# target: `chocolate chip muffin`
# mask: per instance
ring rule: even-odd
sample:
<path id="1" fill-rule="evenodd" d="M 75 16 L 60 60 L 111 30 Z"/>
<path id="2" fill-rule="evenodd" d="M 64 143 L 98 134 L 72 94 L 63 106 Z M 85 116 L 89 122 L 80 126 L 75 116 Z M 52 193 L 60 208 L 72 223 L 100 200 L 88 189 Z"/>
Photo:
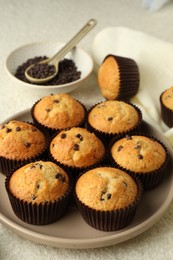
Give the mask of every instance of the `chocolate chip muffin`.
<path id="1" fill-rule="evenodd" d="M 171 87 L 162 92 L 160 96 L 161 115 L 161 117 L 163 121 L 168 127 L 172 127 L 173 125 L 173 86 L 171 86 Z"/>
<path id="2" fill-rule="evenodd" d="M 70 179 L 67 173 L 60 167 L 52 162 L 48 161 L 36 161 L 25 165 L 15 171 L 9 176 L 6 179 L 6 189 L 8 193 L 11 204 L 15 214 L 22 220 L 28 223 L 33 224 L 47 224 L 57 220 L 63 215 L 67 207 L 70 194 L 71 190 L 71 184 Z"/>
<path id="3" fill-rule="evenodd" d="M 159 183 L 162 177 L 165 173 L 165 168 L 168 156 L 166 147 L 159 141 L 154 138 L 148 136 L 140 135 L 133 135 L 131 136 L 127 136 L 116 141 L 112 145 L 110 150 L 110 154 L 114 163 L 118 166 L 127 171 L 133 176 L 138 176 L 142 181 L 145 189 L 153 188 Z"/>
<path id="4" fill-rule="evenodd" d="M 121 57 L 116 55 L 110 54 L 105 57 L 105 58 L 100 66 L 98 73 L 98 84 L 100 88 L 102 94 L 106 99 L 111 100 L 130 100 L 137 92 L 139 88 L 140 77 L 137 63 L 132 59 L 125 57 Z"/>
<path id="5" fill-rule="evenodd" d="M 6 176 L 11 168 L 19 166 L 19 167 L 28 162 L 35 159 L 41 158 L 44 154 L 48 146 L 48 141 L 45 135 L 41 131 L 31 124 L 21 121 L 16 120 L 12 120 L 7 123 L 0 125 L 0 169 Z"/>
<path id="6" fill-rule="evenodd" d="M 86 128 L 75 127 L 68 130 L 63 130 L 58 134 L 54 138 L 51 142 L 50 147 L 50 154 L 52 159 L 64 166 L 68 168 L 72 168 L 72 171 L 77 171 L 81 169 L 84 169 L 91 166 L 101 162 L 105 155 L 105 148 L 103 144 L 100 140 L 95 134 L 88 131 Z"/>
<path id="7" fill-rule="evenodd" d="M 75 197 L 80 211 L 82 215 L 87 223 L 95 228 L 106 231 L 113 231 L 122 228 L 126 226 L 131 222 L 133 217 L 135 213 L 136 207 L 140 199 L 142 192 L 142 186 L 139 181 L 135 181 L 132 177 L 122 170 L 111 167 L 99 167 L 90 170 L 81 175 L 77 181 L 75 187 Z"/>
<path id="8" fill-rule="evenodd" d="M 60 131 L 64 129 L 70 128 L 72 127 L 83 126 L 84 123 L 86 118 L 86 110 L 83 104 L 78 101 L 68 94 L 62 93 L 58 94 L 56 94 L 43 97 L 42 99 L 36 102 L 33 106 L 31 110 L 31 114 L 34 122 L 38 128 L 39 128 L 44 132 L 48 132 L 49 134 L 53 134 Z"/>
<path id="9" fill-rule="evenodd" d="M 92 107 L 89 111 L 87 120 L 88 128 L 93 131 L 102 139 L 107 140 L 109 141 L 111 138 L 120 134 L 125 134 L 129 133 L 137 128 L 140 124 L 142 120 L 142 114 L 140 110 L 135 106 L 133 104 L 122 101 L 114 100 L 110 100 L 108 101 L 104 101 Z"/>

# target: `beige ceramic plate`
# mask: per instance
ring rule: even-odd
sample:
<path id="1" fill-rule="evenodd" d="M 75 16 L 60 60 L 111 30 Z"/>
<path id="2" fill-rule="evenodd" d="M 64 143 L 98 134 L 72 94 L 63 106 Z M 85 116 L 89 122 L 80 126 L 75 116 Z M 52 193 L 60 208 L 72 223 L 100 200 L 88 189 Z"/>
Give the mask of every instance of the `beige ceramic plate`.
<path id="1" fill-rule="evenodd" d="M 9 203 L 7 195 L 4 186 L 5 177 L 0 172 L 0 222 L 16 233 L 27 239 L 50 246 L 68 248 L 94 248 L 106 246 L 119 243 L 132 238 L 149 229 L 162 215 L 165 212 L 171 201 L 173 196 L 173 186 L 172 161 L 171 148 L 162 135 L 157 131 L 151 127 L 149 127 L 151 133 L 165 143 L 169 150 L 171 159 L 167 175 L 160 186 L 151 191 L 145 192 L 143 196 L 135 217 L 132 222 L 127 228 L 114 232 L 102 232 L 94 229 L 87 225 L 80 215 L 76 208 L 70 208 L 65 216 L 59 221 L 49 225 L 43 226 L 36 226 L 27 224 L 19 220 L 14 214 Z M 7 119 L 6 121 L 13 119 L 31 121 L 29 110 L 26 110 Z"/>

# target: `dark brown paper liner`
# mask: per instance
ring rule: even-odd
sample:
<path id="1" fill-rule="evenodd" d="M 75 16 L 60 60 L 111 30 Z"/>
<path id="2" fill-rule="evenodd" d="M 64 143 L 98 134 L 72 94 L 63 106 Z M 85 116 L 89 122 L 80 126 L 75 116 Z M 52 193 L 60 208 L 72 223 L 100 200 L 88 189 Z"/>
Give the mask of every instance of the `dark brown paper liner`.
<path id="1" fill-rule="evenodd" d="M 166 159 L 162 166 L 159 169 L 152 171 L 144 173 L 142 172 L 137 172 L 131 171 L 120 165 L 114 160 L 111 154 L 111 148 L 114 143 L 119 139 L 121 139 L 122 138 L 118 138 L 112 139 L 109 145 L 109 151 L 108 151 L 110 163 L 113 167 L 116 167 L 126 172 L 131 176 L 134 178 L 134 177 L 138 177 L 141 180 L 144 190 L 149 190 L 154 188 L 158 186 L 161 182 L 163 178 L 166 174 L 167 172 L 167 168 L 169 161 L 169 156 L 168 151 L 165 145 L 159 140 L 158 139 L 147 134 L 139 133 L 139 132 L 133 135 L 138 135 L 145 136 L 154 140 L 161 144 L 165 150 L 166 154 Z M 123 136 L 122 137 L 123 139 Z"/>
<path id="2" fill-rule="evenodd" d="M 67 208 L 68 207 L 73 185 L 72 181 L 70 178 L 69 184 L 69 188 L 67 192 L 60 198 L 59 199 L 52 202 L 47 202 L 38 204 L 34 203 L 34 204 L 26 202 L 17 198 L 10 192 L 9 188 L 9 184 L 10 176 L 12 175 L 10 175 L 6 177 L 5 184 L 6 189 L 9 199 L 12 208 L 15 215 L 21 220 L 29 224 L 38 225 L 44 225 L 52 223 L 56 221 L 62 217 L 64 215 Z"/>
<path id="3" fill-rule="evenodd" d="M 0 172 L 4 174 L 6 176 L 8 176 L 10 171 L 15 168 L 18 168 L 24 165 L 33 161 L 40 160 L 38 159 L 43 159 L 47 157 L 47 153 L 50 142 L 50 138 L 48 134 L 46 136 L 45 134 L 46 140 L 46 144 L 43 150 L 38 154 L 32 157 L 27 158 L 18 160 L 16 159 L 4 158 L 6 157 L 0 156 Z M 29 122 L 26 123 L 28 123 L 34 126 L 36 126 L 33 123 Z"/>
<path id="4" fill-rule="evenodd" d="M 125 101 L 122 101 L 134 107 L 138 113 L 139 119 L 138 123 L 132 128 L 127 131 L 116 133 L 107 133 L 94 128 L 88 121 L 88 117 L 91 110 L 96 106 L 104 102 L 105 101 L 101 101 L 93 106 L 88 110 L 88 114 L 85 126 L 89 131 L 94 132 L 97 136 L 105 145 L 109 144 L 109 142 L 113 139 L 111 138 L 122 136 L 129 135 L 136 131 L 140 126 L 142 122 L 142 113 L 140 109 L 135 105 L 129 102 Z"/>
<path id="5" fill-rule="evenodd" d="M 164 92 L 163 92 L 160 97 L 161 114 L 161 117 L 164 123 L 169 127 L 173 127 L 173 110 L 170 109 L 163 104 L 162 100 L 162 96 Z"/>
<path id="6" fill-rule="evenodd" d="M 110 56 L 114 58 L 117 63 L 119 68 L 120 80 L 119 92 L 116 98 L 114 99 L 119 100 L 129 100 L 134 96 L 135 96 L 138 91 L 140 82 L 140 76 L 138 66 L 136 62 L 132 59 L 126 57 L 122 57 L 115 55 L 110 54 L 106 56 L 104 60 L 105 60 Z"/>
<path id="7" fill-rule="evenodd" d="M 37 120 L 34 115 L 34 109 L 36 105 L 41 99 L 39 99 L 39 100 L 35 102 L 31 108 L 31 116 L 34 123 L 36 127 L 42 131 L 42 132 L 51 136 L 55 134 L 57 134 L 61 131 L 64 130 L 69 129 L 69 127 L 67 128 L 59 129 L 48 127 L 44 125 L 37 121 Z M 77 102 L 81 104 L 84 110 L 84 117 L 82 121 L 78 124 L 72 127 L 84 127 L 86 119 L 87 114 L 87 110 L 84 104 L 79 101 L 75 99 Z"/>
<path id="8" fill-rule="evenodd" d="M 77 204 L 78 210 L 79 208 L 80 213 L 86 222 L 88 224 L 94 228 L 103 231 L 115 231 L 124 228 L 130 224 L 134 217 L 143 192 L 143 187 L 140 180 L 136 178 L 134 178 L 135 181 L 138 187 L 138 194 L 134 202 L 128 206 L 124 208 L 119 209 L 112 211 L 102 211 L 93 209 L 87 206 L 79 200 L 75 192 L 74 191 L 74 196 Z"/>

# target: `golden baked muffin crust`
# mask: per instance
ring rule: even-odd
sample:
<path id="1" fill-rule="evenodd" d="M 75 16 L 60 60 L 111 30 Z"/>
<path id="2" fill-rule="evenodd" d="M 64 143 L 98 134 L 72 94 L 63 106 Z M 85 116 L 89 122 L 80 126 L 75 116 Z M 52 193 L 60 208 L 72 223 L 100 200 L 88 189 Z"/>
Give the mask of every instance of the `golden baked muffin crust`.
<path id="1" fill-rule="evenodd" d="M 5 124 L 1 125 L 0 126 L 0 156 L 10 159 L 26 159 L 34 156 L 37 155 L 43 151 L 46 145 L 46 139 L 43 133 L 35 127 L 28 123 L 23 122 L 21 121 L 13 120 Z"/>
<path id="2" fill-rule="evenodd" d="M 138 124 L 139 120 L 139 115 L 137 110 L 131 105 L 125 102 L 121 101 L 115 101 L 117 100 L 113 101 L 106 101 L 102 102 L 94 107 L 89 113 L 88 117 L 88 121 L 91 126 L 97 130 L 107 133 L 119 133 L 124 132 L 130 130 Z"/>
<path id="3" fill-rule="evenodd" d="M 35 203 L 40 204 L 38 203 L 52 202 L 60 198 L 65 194 L 68 189 L 69 185 L 69 178 L 65 171 L 61 168 L 55 164 L 51 162 L 37 161 L 38 162 L 33 162 L 26 165 L 20 168 L 14 172 L 10 178 L 9 185 L 9 189 L 12 194 L 16 197 L 29 203 Z"/>
<path id="4" fill-rule="evenodd" d="M 136 184 L 134 180 L 125 172 L 115 168 L 109 167 L 98 167 L 87 172 L 82 175 L 78 180 L 76 184 L 75 190 L 78 198 L 81 202 L 87 206 L 91 207 L 93 209 L 104 211 L 109 211 L 127 207 L 135 201 L 138 194 L 138 189 Z"/>
<path id="5" fill-rule="evenodd" d="M 83 128 L 78 127 L 74 127 L 69 130 L 62 130 L 52 141 L 50 145 L 50 152 L 54 159 L 61 163 L 62 163 L 68 166 L 81 167 L 86 167 L 92 165 L 96 163 L 102 159 L 105 153 L 105 149 L 103 143 L 98 139 L 94 133 L 91 133 L 87 130 Z"/>
<path id="6" fill-rule="evenodd" d="M 165 106 L 171 110 L 173 110 L 173 86 L 163 92 L 163 93 L 161 97 L 162 102 L 164 106 Z"/>
<path id="7" fill-rule="evenodd" d="M 143 136 L 128 136 L 130 137 L 126 137 L 119 140 L 114 143 L 111 149 L 111 154 L 116 163 L 117 163 L 124 168 L 131 171 L 139 173 L 145 173 L 153 171 L 159 169 L 164 163 L 166 159 L 166 152 L 163 146 L 158 142 L 153 139 Z"/>
<path id="8" fill-rule="evenodd" d="M 111 100 L 115 99 L 118 95 L 119 94 L 120 80 L 120 74 L 118 65 L 114 57 L 111 56 L 107 58 L 100 67 L 98 73 L 98 83 L 99 85 L 103 96 Z"/>
<path id="9" fill-rule="evenodd" d="M 57 94 L 51 95 L 44 97 L 36 104 L 35 105 L 34 109 L 33 114 L 36 120 L 43 125 L 47 127 L 58 129 L 62 129 L 77 126 L 84 120 L 85 115 L 85 111 L 83 106 L 79 102 L 69 95 L 67 94 L 61 93 L 63 94 Z"/>

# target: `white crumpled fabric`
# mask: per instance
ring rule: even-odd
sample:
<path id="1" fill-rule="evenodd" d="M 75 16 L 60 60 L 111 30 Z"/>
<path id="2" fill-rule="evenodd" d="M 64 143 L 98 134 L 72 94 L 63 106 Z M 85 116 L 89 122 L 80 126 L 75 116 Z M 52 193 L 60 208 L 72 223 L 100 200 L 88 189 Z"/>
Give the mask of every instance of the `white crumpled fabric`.
<path id="1" fill-rule="evenodd" d="M 131 101 L 137 105 L 142 111 L 144 120 L 146 121 L 163 133 L 173 148 L 173 128 L 168 128 L 161 119 L 159 97 L 162 92 L 173 85 L 173 46 L 172 44 L 141 32 L 132 30 L 124 27 L 108 27 L 99 32 L 95 37 L 93 42 L 91 51 L 95 64 L 96 73 L 99 66 L 107 54 L 113 54 L 134 59 L 138 63 L 140 74 L 140 86 L 137 94 Z"/>

